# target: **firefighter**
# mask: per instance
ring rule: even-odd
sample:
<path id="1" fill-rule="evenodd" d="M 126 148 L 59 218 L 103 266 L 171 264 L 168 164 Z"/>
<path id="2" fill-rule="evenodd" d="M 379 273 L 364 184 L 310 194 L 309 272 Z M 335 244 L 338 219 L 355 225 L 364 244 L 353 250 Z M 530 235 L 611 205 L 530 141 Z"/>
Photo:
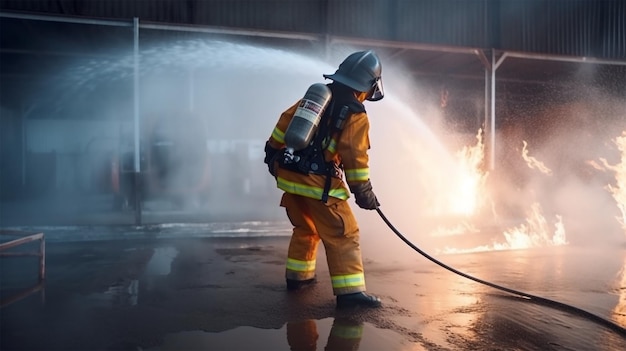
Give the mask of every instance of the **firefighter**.
<path id="1" fill-rule="evenodd" d="M 320 239 L 324 246 L 337 308 L 364 307 L 380 307 L 382 302 L 379 298 L 367 294 L 359 239 L 360 235 L 358 224 L 347 200 L 352 192 L 358 206 L 363 209 L 374 210 L 380 205 L 373 191 L 369 175 L 369 119 L 363 104 L 364 100 L 377 101 L 384 97 L 381 76 L 382 67 L 379 57 L 372 50 L 355 52 L 346 57 L 334 74 L 322 76 L 333 81 L 327 84 L 318 83 L 329 90 L 327 102 L 323 92 L 314 95 L 311 101 L 303 98 L 282 113 L 265 147 L 265 162 L 283 193 L 280 205 L 286 209 L 287 216 L 293 226 L 286 265 L 286 281 L 288 290 L 299 290 L 310 286 L 316 282 L 316 260 Z M 295 152 L 284 143 L 294 138 L 290 133 L 292 123 L 305 106 L 311 106 L 308 117 L 297 122 L 314 120 L 312 113 L 319 113 L 319 124 L 311 127 L 316 128 L 312 138 L 304 149 Z M 320 97 L 316 103 L 315 96 Z"/>

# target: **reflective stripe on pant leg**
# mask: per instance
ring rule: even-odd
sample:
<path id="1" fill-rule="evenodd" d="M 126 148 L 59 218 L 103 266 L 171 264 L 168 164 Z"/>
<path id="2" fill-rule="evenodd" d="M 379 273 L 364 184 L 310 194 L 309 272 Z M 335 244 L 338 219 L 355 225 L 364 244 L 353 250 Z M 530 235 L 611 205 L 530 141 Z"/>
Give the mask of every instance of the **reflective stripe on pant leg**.
<path id="1" fill-rule="evenodd" d="M 296 280 L 306 280 L 314 278 L 315 274 L 317 250 L 320 239 L 318 235 L 308 207 L 305 198 L 297 195 L 286 193 L 282 196 L 281 206 L 285 207 L 289 219 L 293 226 L 293 233 L 290 241 L 286 266 L 286 278 Z"/>
<path id="2" fill-rule="evenodd" d="M 339 295 L 344 294 L 357 292 L 364 291 L 365 283 L 364 273 L 356 273 L 358 274 L 340 275 L 335 275 L 331 276 L 331 280 L 333 289 L 335 295 Z"/>
<path id="3" fill-rule="evenodd" d="M 286 267 L 286 278 L 290 279 L 299 280 L 304 280 L 311 279 L 315 276 L 316 260 L 304 261 L 293 259 L 288 257 Z"/>
<path id="4" fill-rule="evenodd" d="M 325 246 L 328 265 L 332 281 L 333 293 L 337 295 L 359 292 L 366 290 L 359 238 L 359 230 L 356 220 L 348 203 L 342 200 L 330 198 L 327 204 L 316 201 L 308 204 L 318 233 Z"/>

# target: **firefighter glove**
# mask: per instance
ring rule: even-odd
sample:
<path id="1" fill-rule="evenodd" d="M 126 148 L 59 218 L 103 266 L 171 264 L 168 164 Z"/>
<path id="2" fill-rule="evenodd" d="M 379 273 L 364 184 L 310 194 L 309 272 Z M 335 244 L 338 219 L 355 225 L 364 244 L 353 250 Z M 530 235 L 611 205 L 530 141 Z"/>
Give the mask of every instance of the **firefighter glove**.
<path id="1" fill-rule="evenodd" d="M 281 153 L 279 152 L 280 150 L 273 148 L 269 143 L 269 141 L 267 141 L 264 149 L 265 153 L 264 164 L 265 162 L 268 166 L 268 170 L 271 175 L 275 177 L 276 175 L 275 169 L 276 163 L 277 160 Z"/>
<path id="2" fill-rule="evenodd" d="M 380 205 L 373 191 L 372 186 L 369 180 L 366 182 L 355 185 L 350 186 L 351 192 L 354 193 L 356 202 L 360 208 L 369 210 L 373 210 L 379 207 Z"/>

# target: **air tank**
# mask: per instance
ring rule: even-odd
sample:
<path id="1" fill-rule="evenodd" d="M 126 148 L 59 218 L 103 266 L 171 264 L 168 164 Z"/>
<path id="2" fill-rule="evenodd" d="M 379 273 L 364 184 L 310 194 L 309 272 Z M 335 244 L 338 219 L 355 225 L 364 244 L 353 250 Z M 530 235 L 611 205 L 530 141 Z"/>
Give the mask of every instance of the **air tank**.
<path id="1" fill-rule="evenodd" d="M 286 147 L 289 153 L 301 150 L 308 146 L 315 134 L 322 116 L 332 96 L 331 90 L 324 83 L 315 83 L 309 87 L 304 96 L 301 100 L 287 129 L 284 138 Z"/>

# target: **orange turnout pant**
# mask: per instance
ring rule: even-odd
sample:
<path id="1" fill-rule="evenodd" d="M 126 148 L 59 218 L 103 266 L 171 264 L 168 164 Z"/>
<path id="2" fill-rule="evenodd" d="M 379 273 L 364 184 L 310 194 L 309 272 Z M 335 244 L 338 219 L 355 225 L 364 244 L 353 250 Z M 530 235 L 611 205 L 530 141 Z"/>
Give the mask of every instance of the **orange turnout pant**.
<path id="1" fill-rule="evenodd" d="M 321 240 L 324 244 L 334 295 L 338 295 L 359 292 L 366 290 L 363 266 L 359 240 L 359 228 L 353 213 L 347 201 L 330 197 L 327 203 L 315 199 L 288 193 L 284 193 L 281 200 L 281 206 L 285 208 L 289 219 L 293 227 L 293 232 L 289 246 L 286 268 L 286 279 L 305 280 L 314 278 L 315 274 L 318 245 Z"/>

